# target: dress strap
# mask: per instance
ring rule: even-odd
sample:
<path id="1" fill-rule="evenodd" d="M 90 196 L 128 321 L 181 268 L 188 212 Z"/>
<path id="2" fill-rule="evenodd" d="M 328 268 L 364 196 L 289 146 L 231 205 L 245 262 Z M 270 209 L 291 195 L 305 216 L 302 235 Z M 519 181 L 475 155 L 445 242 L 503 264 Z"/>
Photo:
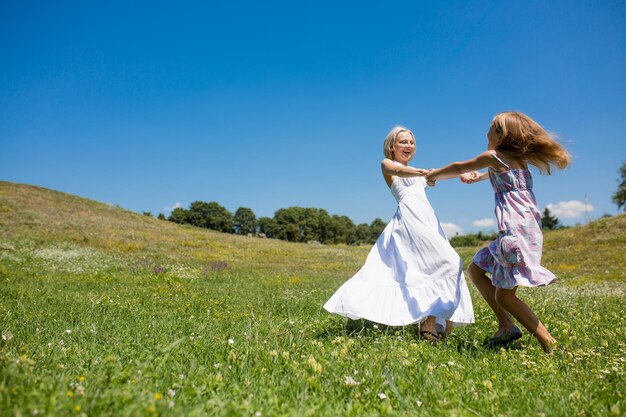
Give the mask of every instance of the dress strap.
<path id="1" fill-rule="evenodd" d="M 507 164 L 498 157 L 495 151 L 492 150 L 491 153 L 493 157 L 505 167 L 506 167 L 507 170 L 510 169 L 509 165 Z"/>

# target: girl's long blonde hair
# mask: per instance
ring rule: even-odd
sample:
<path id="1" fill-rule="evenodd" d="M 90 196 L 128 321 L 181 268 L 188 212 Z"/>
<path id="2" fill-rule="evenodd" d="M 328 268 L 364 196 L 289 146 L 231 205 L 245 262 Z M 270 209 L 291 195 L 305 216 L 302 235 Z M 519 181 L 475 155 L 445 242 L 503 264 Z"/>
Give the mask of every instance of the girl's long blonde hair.
<path id="1" fill-rule="evenodd" d="M 492 125 L 500 135 L 500 139 L 494 149 L 503 151 L 516 158 L 524 160 L 538 168 L 541 173 L 550 175 L 552 166 L 556 166 L 560 169 L 566 168 L 571 162 L 571 158 L 567 150 L 550 134 L 536 122 L 525 114 L 518 112 L 503 112 L 494 117 Z"/>

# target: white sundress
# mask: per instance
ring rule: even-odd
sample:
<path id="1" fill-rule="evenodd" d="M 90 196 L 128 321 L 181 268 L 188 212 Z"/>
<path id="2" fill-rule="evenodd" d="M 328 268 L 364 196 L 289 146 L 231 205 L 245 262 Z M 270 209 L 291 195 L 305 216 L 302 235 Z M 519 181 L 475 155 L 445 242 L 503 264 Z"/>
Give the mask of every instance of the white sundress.
<path id="1" fill-rule="evenodd" d="M 362 268 L 339 288 L 323 306 L 327 311 L 353 319 L 361 319 L 392 326 L 403 326 L 423 321 L 429 316 L 435 316 L 439 325 L 444 326 L 447 319 L 455 325 L 474 323 L 474 316 L 472 303 L 463 272 L 462 260 L 449 243 L 426 196 L 426 180 L 422 177 L 402 178 L 395 176 L 390 189 L 398 203 L 397 211 L 372 248 Z"/>

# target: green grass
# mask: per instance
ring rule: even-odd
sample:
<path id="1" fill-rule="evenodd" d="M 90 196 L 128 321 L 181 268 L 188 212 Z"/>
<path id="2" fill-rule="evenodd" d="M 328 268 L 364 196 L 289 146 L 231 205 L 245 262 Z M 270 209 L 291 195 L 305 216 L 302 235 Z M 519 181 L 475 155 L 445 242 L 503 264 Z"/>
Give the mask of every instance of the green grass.
<path id="1" fill-rule="evenodd" d="M 626 344 L 625 215 L 602 219 L 588 225 L 546 234 L 545 264 L 559 275 L 559 282 L 544 289 L 520 289 L 520 293 L 566 349 L 547 356 L 529 334 L 507 349 L 487 350 L 480 343 L 495 330 L 495 320 L 472 287 L 477 323 L 454 331 L 448 341 L 433 347 L 416 339 L 414 328 L 350 327 L 346 319 L 326 313 L 321 307 L 334 290 L 361 266 L 369 247 L 318 246 L 219 234 L 152 219 L 117 208 L 41 188 L 0 181 L 0 416 L 64 415 L 75 416 L 207 416 L 339 416 L 389 415 L 526 416 L 626 415 Z M 477 248 L 459 248 L 466 263 Z M 219 271 L 218 262 L 227 262 L 228 268 Z"/>

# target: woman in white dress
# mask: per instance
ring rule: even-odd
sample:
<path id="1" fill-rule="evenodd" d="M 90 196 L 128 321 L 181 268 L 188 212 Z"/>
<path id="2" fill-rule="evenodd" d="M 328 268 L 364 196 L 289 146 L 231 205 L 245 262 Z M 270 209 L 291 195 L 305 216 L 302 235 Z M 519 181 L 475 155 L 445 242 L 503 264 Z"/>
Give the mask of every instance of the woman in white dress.
<path id="1" fill-rule="evenodd" d="M 383 176 L 398 204 L 397 212 L 377 240 L 361 269 L 350 279 L 342 285 L 324 306 L 327 311 L 354 319 L 361 319 L 392 326 L 401 326 L 420 323 L 420 336 L 436 344 L 443 333 L 448 334 L 453 326 L 474 323 L 473 307 L 463 272 L 461 259 L 450 245 L 425 194 L 427 170 L 410 167 L 408 163 L 414 156 L 416 147 L 413 132 L 399 125 L 390 131 L 384 142 L 384 153 L 386 157 L 381 163 Z"/>

